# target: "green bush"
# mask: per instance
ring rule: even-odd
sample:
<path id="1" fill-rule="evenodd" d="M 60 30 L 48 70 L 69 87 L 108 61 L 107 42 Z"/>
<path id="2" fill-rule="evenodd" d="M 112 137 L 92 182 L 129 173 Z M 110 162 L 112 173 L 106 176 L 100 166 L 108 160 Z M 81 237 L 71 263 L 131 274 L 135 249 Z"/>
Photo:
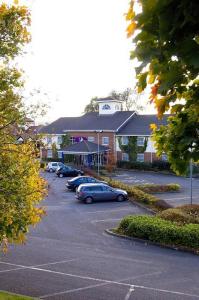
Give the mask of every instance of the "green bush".
<path id="1" fill-rule="evenodd" d="M 129 236 L 141 238 L 165 245 L 180 246 L 193 249 L 199 249 L 199 224 L 187 224 L 183 226 L 180 226 L 175 223 L 170 221 L 164 220 L 158 217 L 144 216 L 129 216 L 124 220 L 126 221 L 122 220 L 118 228 L 119 232 L 121 231 L 125 234 Z"/>
<path id="2" fill-rule="evenodd" d="M 141 190 L 148 193 L 159 193 L 164 192 L 179 191 L 180 187 L 180 185 L 176 184 L 168 184 L 164 185 L 158 184 L 145 184 L 141 185 L 135 185 L 134 187 L 139 189 L 140 190 Z"/>

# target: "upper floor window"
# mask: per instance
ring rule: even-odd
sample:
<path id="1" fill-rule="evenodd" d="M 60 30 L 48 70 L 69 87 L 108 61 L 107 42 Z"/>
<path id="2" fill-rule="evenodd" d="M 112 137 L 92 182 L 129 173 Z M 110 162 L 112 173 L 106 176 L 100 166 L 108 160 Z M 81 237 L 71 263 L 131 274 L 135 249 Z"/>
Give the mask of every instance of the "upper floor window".
<path id="1" fill-rule="evenodd" d="M 137 146 L 144 146 L 145 138 L 146 137 L 137 137 Z"/>
<path id="2" fill-rule="evenodd" d="M 126 136 L 122 136 L 121 141 L 122 145 L 128 145 L 128 137 Z"/>
<path id="3" fill-rule="evenodd" d="M 70 136 L 70 144 L 74 144 L 76 142 L 76 138 L 72 136 L 71 138 Z"/>
<path id="4" fill-rule="evenodd" d="M 109 137 L 102 137 L 102 144 L 105 145 L 109 145 Z"/>
<path id="5" fill-rule="evenodd" d="M 48 136 L 47 137 L 47 144 L 52 144 L 52 137 Z"/>
<path id="6" fill-rule="evenodd" d="M 95 137 L 92 136 L 88 136 L 88 141 L 91 142 L 95 142 Z"/>
<path id="7" fill-rule="evenodd" d="M 62 136 L 58 136 L 57 138 L 57 142 L 59 145 L 62 144 Z"/>

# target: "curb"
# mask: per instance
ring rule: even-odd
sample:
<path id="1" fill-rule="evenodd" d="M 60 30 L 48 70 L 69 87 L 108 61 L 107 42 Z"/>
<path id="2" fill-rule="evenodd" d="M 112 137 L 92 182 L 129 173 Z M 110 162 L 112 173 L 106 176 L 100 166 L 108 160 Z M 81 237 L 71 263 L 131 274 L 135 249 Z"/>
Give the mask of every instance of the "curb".
<path id="1" fill-rule="evenodd" d="M 147 245 L 158 246 L 158 247 L 172 250 L 184 252 L 196 255 L 198 256 L 199 254 L 199 252 L 182 247 L 173 246 L 169 245 L 165 245 L 158 243 L 143 239 L 135 237 L 132 237 L 121 234 L 116 233 L 112 231 L 114 229 L 107 229 L 103 230 L 109 235 L 121 238 L 128 240 L 135 241 L 133 242 L 138 242 Z"/>
<path id="2" fill-rule="evenodd" d="M 137 201 L 128 199 L 129 201 L 129 202 L 142 209 L 145 210 L 151 214 L 154 215 L 156 214 L 156 212 L 150 208 L 146 207 L 145 205 L 138 202 Z"/>

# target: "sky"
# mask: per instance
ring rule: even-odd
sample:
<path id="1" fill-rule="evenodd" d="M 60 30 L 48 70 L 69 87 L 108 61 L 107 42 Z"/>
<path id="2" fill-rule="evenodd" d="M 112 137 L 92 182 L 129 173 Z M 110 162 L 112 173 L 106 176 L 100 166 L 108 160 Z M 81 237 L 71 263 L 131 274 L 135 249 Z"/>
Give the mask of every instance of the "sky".
<path id="1" fill-rule="evenodd" d="M 124 14 L 128 9 L 129 0 L 55 0 L 20 0 L 26 3 L 30 7 L 32 16 L 32 23 L 31 28 L 32 40 L 30 44 L 27 48 L 27 53 L 21 61 L 26 74 L 27 90 L 40 89 L 41 93 L 38 99 L 46 102 L 51 106 L 42 122 L 50 122 L 60 117 L 73 116 L 78 116 L 83 113 L 85 105 L 89 102 L 92 97 L 105 97 L 113 90 L 122 91 L 129 87 L 134 87 L 135 83 L 135 75 L 133 63 L 130 60 L 130 50 L 132 50 L 132 44 L 131 39 L 127 39 L 125 30 L 127 26 L 125 19 Z M 152 111 L 148 106 L 144 113 Z M 145 104 L 147 99 L 143 99 Z"/>

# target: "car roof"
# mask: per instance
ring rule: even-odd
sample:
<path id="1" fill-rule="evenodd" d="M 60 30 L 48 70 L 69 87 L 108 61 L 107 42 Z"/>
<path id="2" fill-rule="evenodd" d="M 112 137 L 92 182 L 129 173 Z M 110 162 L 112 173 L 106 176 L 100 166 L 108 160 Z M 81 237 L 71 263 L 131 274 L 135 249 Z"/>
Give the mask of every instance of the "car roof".
<path id="1" fill-rule="evenodd" d="M 95 186 L 100 186 L 98 185 L 103 186 L 107 186 L 107 184 L 101 183 L 86 183 L 79 185 L 82 187 Z"/>

